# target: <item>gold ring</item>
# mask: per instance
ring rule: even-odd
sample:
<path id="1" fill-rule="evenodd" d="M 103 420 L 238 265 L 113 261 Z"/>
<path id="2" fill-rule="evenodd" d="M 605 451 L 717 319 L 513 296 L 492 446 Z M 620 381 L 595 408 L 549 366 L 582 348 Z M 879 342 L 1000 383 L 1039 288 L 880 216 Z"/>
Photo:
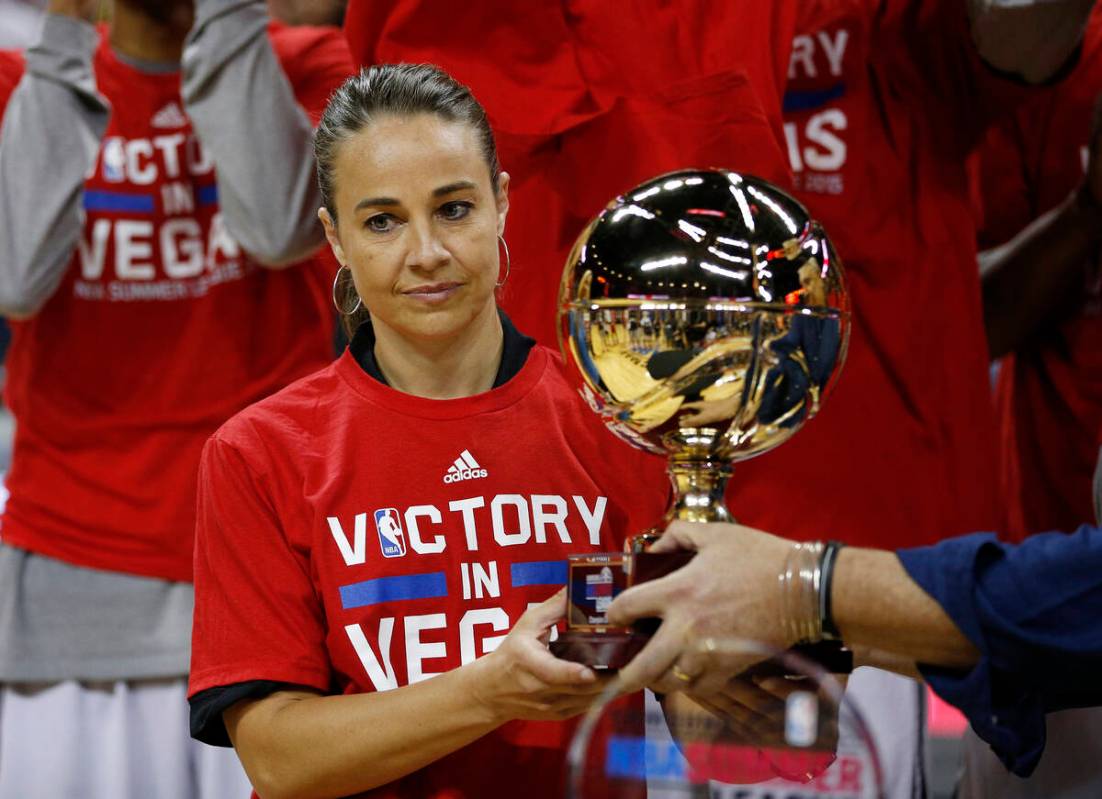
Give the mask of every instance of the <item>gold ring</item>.
<path id="1" fill-rule="evenodd" d="M 671 669 L 671 674 L 677 679 L 687 684 L 693 682 L 695 678 L 685 672 L 676 664 L 674 664 Z"/>

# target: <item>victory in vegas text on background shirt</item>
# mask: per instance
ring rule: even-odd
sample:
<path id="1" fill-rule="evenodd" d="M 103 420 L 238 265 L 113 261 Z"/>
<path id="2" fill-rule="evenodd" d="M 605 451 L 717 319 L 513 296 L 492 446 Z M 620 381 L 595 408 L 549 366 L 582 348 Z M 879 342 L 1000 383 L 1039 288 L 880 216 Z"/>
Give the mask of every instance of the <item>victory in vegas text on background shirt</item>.
<path id="1" fill-rule="evenodd" d="M 470 398 L 436 401 L 401 394 L 368 376 L 348 351 L 334 364 L 240 413 L 220 430 L 205 449 L 201 471 L 196 558 L 196 610 L 189 694 L 258 679 L 308 686 L 325 693 L 374 692 L 411 684 L 467 663 L 495 648 L 527 607 L 551 596 L 566 583 L 566 559 L 569 554 L 620 551 L 625 537 L 654 525 L 662 515 L 668 490 L 663 459 L 640 452 L 613 438 L 562 377 L 557 356 L 537 345 L 520 372 L 501 387 Z M 514 721 L 450 756 L 366 795 L 388 797 L 496 796 L 503 785 L 522 786 L 527 797 L 562 797 L 564 756 L 574 725 Z"/>
<path id="2" fill-rule="evenodd" d="M 280 270 L 266 270 L 251 260 L 228 235 L 219 212 L 214 166 L 193 132 L 180 99 L 180 73 L 146 74 L 118 60 L 103 30 L 93 63 L 98 89 L 111 104 L 110 119 L 95 168 L 82 193 L 86 224 L 70 266 L 53 296 L 33 318 L 12 324 L 13 340 L 8 356 L 6 398 L 17 420 L 13 469 L 5 479 L 11 495 L 2 522 L 5 543 L 80 565 L 176 580 L 190 580 L 194 518 L 195 474 L 203 441 L 227 418 L 241 408 L 331 360 L 330 265 L 310 261 Z M 330 92 L 351 72 L 347 48 L 338 30 L 271 26 L 271 41 L 300 102 L 317 120 Z M 4 104 L 22 72 L 22 58 L 10 53 L 0 60 Z M 226 124 L 249 124 L 244 117 Z"/>
<path id="3" fill-rule="evenodd" d="M 503 308 L 523 331 L 547 346 L 558 346 L 555 320 L 560 278 L 570 248 L 587 223 L 613 198 L 657 174 L 689 167 L 725 167 L 789 185 L 780 124 L 780 101 L 797 9 L 797 0 L 724 0 L 662 0 L 567 0 L 540 3 L 482 2 L 466 8 L 463 15 L 440 15 L 437 4 L 424 0 L 350 0 L 345 28 L 355 60 L 362 65 L 400 61 L 436 63 L 467 85 L 485 107 L 497 139 L 502 167 L 511 174 L 509 219 L 505 235 L 511 252 L 511 273 L 500 300 Z"/>
<path id="4" fill-rule="evenodd" d="M 1006 504 L 1006 532 L 1013 538 L 1050 530 L 1071 531 L 1094 520 L 1092 479 L 1098 454 L 1097 438 L 1102 429 L 1102 271 L 1097 256 L 1084 264 L 1076 297 L 1053 315 L 1061 321 L 1042 331 L 1021 350 L 1002 358 L 996 389 L 996 411 L 1001 443 L 1001 484 Z M 1064 81 L 1044 89 L 1007 120 L 990 131 L 976 154 L 977 197 L 981 210 L 980 248 L 1002 245 L 1038 217 L 1064 201 L 1083 179 L 1095 105 L 1102 92 L 1102 9 L 1095 8 L 1088 27 L 1079 64 Z"/>
<path id="5" fill-rule="evenodd" d="M 893 548 L 928 543 L 953 534 L 996 529 L 998 519 L 995 448 L 974 242 L 964 159 L 993 111 L 1011 102 L 1023 89 L 992 75 L 973 52 L 964 4 L 951 0 L 931 2 L 826 0 L 807 4 L 793 47 L 785 100 L 785 134 L 798 197 L 824 225 L 844 262 L 853 313 L 852 337 L 835 391 L 825 400 L 820 414 L 786 444 L 736 468 L 727 497 L 732 511 L 740 521 L 785 535 L 807 538 L 838 537 L 852 544 Z"/>

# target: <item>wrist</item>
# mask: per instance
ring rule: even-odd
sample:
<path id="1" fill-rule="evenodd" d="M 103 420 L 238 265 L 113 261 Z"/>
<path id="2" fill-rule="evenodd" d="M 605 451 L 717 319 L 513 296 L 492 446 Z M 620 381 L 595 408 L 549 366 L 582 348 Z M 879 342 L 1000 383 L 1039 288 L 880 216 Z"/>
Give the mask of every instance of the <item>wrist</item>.
<path id="1" fill-rule="evenodd" d="M 824 546 L 821 542 L 796 543 L 790 547 L 779 575 L 780 607 L 781 628 L 785 643 L 789 647 L 798 644 L 815 643 L 822 640 L 822 621 L 820 613 L 821 562 Z"/>
<path id="2" fill-rule="evenodd" d="M 495 651 L 476 659 L 460 669 L 466 682 L 466 692 L 472 699 L 479 722 L 496 727 L 511 720 L 500 704 L 496 701 L 495 686 L 500 685 L 503 677 L 498 668 L 500 657 Z"/>
<path id="3" fill-rule="evenodd" d="M 824 640 L 838 641 L 842 640 L 842 635 L 834 620 L 832 596 L 834 575 L 838 556 L 844 544 L 837 541 L 828 541 L 824 547 L 820 563 L 821 574 L 819 586 L 819 611 L 821 635 Z"/>
<path id="4" fill-rule="evenodd" d="M 840 641 L 842 636 L 834 621 L 832 599 L 833 578 L 838 555 L 844 545 L 836 541 L 795 544 L 789 548 L 779 575 L 781 628 L 784 632 L 787 645 L 818 643 L 823 640 Z"/>

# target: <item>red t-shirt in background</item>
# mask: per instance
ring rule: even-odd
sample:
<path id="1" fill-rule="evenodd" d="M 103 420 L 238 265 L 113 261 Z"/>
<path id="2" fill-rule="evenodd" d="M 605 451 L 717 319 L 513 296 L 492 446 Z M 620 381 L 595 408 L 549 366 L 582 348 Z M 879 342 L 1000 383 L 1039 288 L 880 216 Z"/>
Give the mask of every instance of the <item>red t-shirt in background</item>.
<path id="1" fill-rule="evenodd" d="M 8 357 L 6 399 L 17 420 L 12 469 L 6 479 L 10 495 L 3 519 L 4 542 L 79 565 L 175 580 L 191 579 L 196 469 L 203 442 L 231 414 L 331 360 L 330 267 L 311 261 L 281 270 L 260 268 L 227 234 L 218 209 L 214 167 L 192 131 L 180 99 L 180 74 L 147 74 L 118 60 L 104 36 L 93 60 L 97 86 L 112 108 L 100 155 L 82 196 L 87 219 L 76 254 L 54 295 L 32 319 L 12 323 L 13 338 Z M 352 70 L 340 31 L 272 26 L 271 39 L 300 101 L 317 118 L 331 92 Z M 5 59 L 0 106 L 5 105 L 22 69 L 21 59 Z M 228 124 L 250 124 L 245 116 Z"/>
<path id="2" fill-rule="evenodd" d="M 827 229 L 845 265 L 853 312 L 852 338 L 839 382 L 817 418 L 781 447 L 735 468 L 727 498 L 738 520 L 785 535 L 807 538 L 840 537 L 849 543 L 892 548 L 925 544 L 953 534 L 998 527 L 995 449 L 975 248 L 964 160 L 989 118 L 1023 91 L 991 75 L 974 54 L 963 4 L 950 0 L 936 2 L 825 0 L 808 4 L 793 46 L 785 104 L 785 133 L 798 196 Z"/>
<path id="3" fill-rule="evenodd" d="M 727 167 L 787 184 L 788 174 L 781 144 L 779 104 L 798 2 L 677 0 L 673 2 L 584 0 L 533 3 L 483 2 L 465 7 L 463 15 L 441 14 L 439 4 L 422 0 L 351 0 L 345 27 L 355 59 L 365 65 L 398 61 L 435 63 L 469 86 L 486 109 L 497 138 L 502 167 L 512 175 L 507 233 L 512 266 L 500 303 L 521 330 L 554 347 L 557 341 L 555 314 L 562 269 L 575 238 L 602 207 L 620 193 L 657 174 L 686 167 Z"/>
<path id="4" fill-rule="evenodd" d="M 655 523 L 663 511 L 667 485 L 663 460 L 637 451 L 611 437 L 563 379 L 557 357 L 537 345 L 520 372 L 503 386 L 470 398 L 436 401 L 403 394 L 368 377 L 348 351 L 334 364 L 238 414 L 209 441 L 201 466 L 196 557 L 196 608 L 189 693 L 256 679 L 308 686 L 330 695 L 391 690 L 458 667 L 494 649 L 528 606 L 548 598 L 565 583 L 567 554 L 621 550 L 624 538 Z M 377 797 L 492 797 L 510 784 L 531 797 L 563 797 L 564 756 L 574 725 L 513 722 L 417 772 L 365 795 Z"/>
<path id="5" fill-rule="evenodd" d="M 1063 311 L 1062 321 L 1051 325 L 1024 348 L 1002 359 L 996 390 L 996 411 L 1001 443 L 1001 485 L 1006 501 L 1006 530 L 1014 538 L 1049 530 L 1071 530 L 1094 520 L 1092 479 L 1098 454 L 1096 434 L 1102 427 L 1102 272 L 1097 257 L 1084 265 L 1079 305 Z M 989 248 L 1006 242 L 1035 219 L 1065 200 L 1083 179 L 1095 103 L 1102 91 L 1102 10 L 1095 10 L 1090 21 L 1078 66 L 1063 82 L 1042 91 L 1004 123 L 991 130 L 976 155 L 977 191 L 981 206 L 980 247 Z"/>

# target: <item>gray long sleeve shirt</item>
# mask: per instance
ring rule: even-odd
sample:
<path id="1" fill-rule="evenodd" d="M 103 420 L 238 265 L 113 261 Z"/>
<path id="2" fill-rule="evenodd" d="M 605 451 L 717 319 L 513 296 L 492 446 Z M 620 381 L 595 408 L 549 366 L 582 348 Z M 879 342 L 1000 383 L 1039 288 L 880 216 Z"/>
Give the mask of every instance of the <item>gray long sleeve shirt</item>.
<path id="1" fill-rule="evenodd" d="M 182 94 L 189 119 L 216 164 L 221 209 L 230 233 L 254 258 L 267 265 L 287 265 L 308 256 L 322 244 L 325 236 L 315 214 L 322 203 L 315 176 L 312 121 L 296 102 L 292 89 L 268 42 L 265 5 L 247 0 L 199 0 L 195 24 L 187 40 L 183 56 Z"/>
<path id="2" fill-rule="evenodd" d="M 48 15 L 39 42 L 26 52 L 26 73 L 9 101 L 0 130 L 0 313 L 16 317 L 30 316 L 41 307 L 57 287 L 71 258 L 84 224 L 81 200 L 84 176 L 93 168 L 108 120 L 109 105 L 97 91 L 92 68 L 92 53 L 98 38 L 93 27 L 67 17 Z"/>
<path id="3" fill-rule="evenodd" d="M 286 266 L 310 254 L 323 243 L 323 232 L 315 216 L 321 198 L 314 179 L 313 132 L 310 119 L 298 104 L 267 37 L 267 15 L 263 3 L 250 0 L 199 0 L 195 24 L 186 42 L 182 66 L 182 96 L 194 129 L 216 166 L 222 215 L 229 233 L 260 263 Z M 82 190 L 85 175 L 93 169 L 111 110 L 96 88 L 92 57 L 99 38 L 93 26 L 65 16 L 47 15 L 39 42 L 26 51 L 26 72 L 7 105 L 0 134 L 0 313 L 17 318 L 34 314 L 53 293 L 65 272 L 83 229 Z"/>
<path id="4" fill-rule="evenodd" d="M 308 253 L 323 236 L 314 216 L 316 190 L 313 185 L 312 134 L 307 116 L 299 107 L 268 40 L 263 3 L 201 0 L 183 68 L 188 112 L 216 167 L 225 223 L 253 254 L 281 262 Z M 82 205 L 85 176 L 95 167 L 111 108 L 97 90 L 92 61 L 99 36 L 91 26 L 67 17 L 48 15 L 39 42 L 26 53 L 26 70 L 7 107 L 0 133 L 0 313 L 16 316 L 32 315 L 51 297 L 67 270 L 86 221 Z M 65 679 L 136 679 L 185 675 L 188 668 L 192 597 L 191 584 L 86 568 L 0 544 L 0 682 L 50 682 Z"/>

